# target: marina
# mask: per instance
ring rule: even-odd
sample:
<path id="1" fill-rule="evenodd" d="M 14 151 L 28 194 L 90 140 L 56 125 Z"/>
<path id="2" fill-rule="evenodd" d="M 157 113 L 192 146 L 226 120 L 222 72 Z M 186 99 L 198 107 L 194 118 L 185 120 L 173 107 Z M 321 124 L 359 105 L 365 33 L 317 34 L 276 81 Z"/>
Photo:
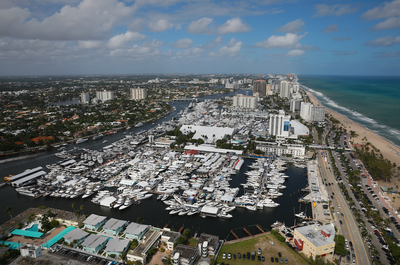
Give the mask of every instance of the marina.
<path id="1" fill-rule="evenodd" d="M 243 134 L 252 126 L 262 126 L 262 117 L 251 120 L 237 119 L 227 113 L 222 121 L 220 114 L 223 110 L 214 116 L 219 107 L 212 102 L 202 102 L 192 107 L 191 111 L 187 108 L 176 109 L 181 113 L 179 119 L 165 120 L 151 128 L 141 127 L 139 132 L 129 131 L 125 134 L 121 133 L 106 136 L 111 144 L 105 146 L 98 141 L 88 141 L 88 143 L 100 143 L 100 149 L 88 148 L 85 143 L 49 154 L 45 164 L 47 174 L 38 180 L 36 184 L 24 186 L 14 190 L 10 187 L 3 188 L 16 199 L 10 204 L 17 210 L 25 203 L 38 206 L 44 204 L 53 207 L 59 207 L 70 211 L 72 201 L 76 205 L 84 205 L 85 213 L 100 212 L 107 216 L 134 220 L 140 216 L 149 224 L 160 226 L 168 225 L 174 227 L 190 226 L 194 231 L 214 233 L 223 236 L 229 235 L 229 228 L 250 225 L 263 220 L 262 227 L 268 227 L 278 219 L 289 224 L 293 223 L 294 217 L 289 210 L 298 205 L 297 198 L 301 196 L 300 187 L 306 187 L 307 180 L 304 176 L 305 169 L 284 161 L 272 158 L 253 159 L 243 158 L 240 154 L 227 152 L 223 153 L 196 151 L 176 151 L 157 146 L 157 142 L 151 142 L 152 136 L 159 136 L 178 125 L 189 122 L 194 119 L 199 119 L 199 113 L 207 112 L 211 116 L 204 120 L 212 122 L 235 123 L 242 122 L 244 126 L 238 126 Z M 228 227 L 221 229 L 225 222 L 230 222 Z M 290 200 L 293 195 L 296 199 Z M 186 104 L 181 102 L 173 104 Z"/>

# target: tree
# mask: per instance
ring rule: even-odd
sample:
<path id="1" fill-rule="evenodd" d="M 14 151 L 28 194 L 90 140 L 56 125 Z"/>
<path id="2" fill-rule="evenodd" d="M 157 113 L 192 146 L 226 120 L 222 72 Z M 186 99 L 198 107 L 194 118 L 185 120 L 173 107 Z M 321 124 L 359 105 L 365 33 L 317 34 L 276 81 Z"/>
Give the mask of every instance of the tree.
<path id="1" fill-rule="evenodd" d="M 144 221 L 142 217 L 138 217 L 136 221 L 136 223 L 140 224 L 144 223 L 142 222 Z"/>
<path id="2" fill-rule="evenodd" d="M 8 206 L 5 211 L 6 212 L 7 212 L 10 217 L 10 219 L 12 219 L 12 215 L 14 212 L 13 208 L 10 206 Z"/>
<path id="3" fill-rule="evenodd" d="M 74 211 L 75 209 L 74 210 L 75 207 L 75 203 L 72 203 L 71 207 L 72 207 Z"/>
<path id="4" fill-rule="evenodd" d="M 84 215 L 84 205 L 82 205 L 81 204 L 80 209 L 82 212 L 83 217 Z"/>

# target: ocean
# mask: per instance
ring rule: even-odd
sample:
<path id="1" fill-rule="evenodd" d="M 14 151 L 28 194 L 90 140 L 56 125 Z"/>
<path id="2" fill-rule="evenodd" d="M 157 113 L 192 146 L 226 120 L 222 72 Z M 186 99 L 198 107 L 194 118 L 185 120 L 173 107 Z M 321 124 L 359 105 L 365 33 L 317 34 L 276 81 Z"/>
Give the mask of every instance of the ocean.
<path id="1" fill-rule="evenodd" d="M 400 112 L 400 77 L 378 76 L 324 76 L 298 75 L 298 82 L 302 85 L 310 92 L 325 106 L 347 117 L 397 145 L 400 146 L 400 120 L 398 116 Z"/>

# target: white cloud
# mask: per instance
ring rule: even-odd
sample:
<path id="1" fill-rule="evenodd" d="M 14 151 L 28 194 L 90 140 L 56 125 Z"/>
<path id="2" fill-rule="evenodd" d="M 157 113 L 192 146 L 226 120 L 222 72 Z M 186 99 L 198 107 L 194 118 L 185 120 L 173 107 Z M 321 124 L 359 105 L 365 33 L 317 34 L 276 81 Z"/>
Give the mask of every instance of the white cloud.
<path id="1" fill-rule="evenodd" d="M 287 54 L 286 56 L 290 57 L 294 57 L 301 56 L 305 54 L 305 51 L 304 50 L 300 50 L 296 49 L 294 50 L 290 50 Z"/>
<path id="2" fill-rule="evenodd" d="M 192 21 L 186 29 L 187 32 L 198 34 L 207 34 L 210 30 L 208 27 L 211 23 L 213 20 L 213 18 L 204 17 L 196 21 Z"/>
<path id="3" fill-rule="evenodd" d="M 223 44 L 222 36 L 219 36 L 217 37 L 213 40 L 209 42 L 204 45 L 205 48 L 210 49 L 215 48 Z"/>
<path id="4" fill-rule="evenodd" d="M 305 22 L 300 19 L 299 19 L 289 22 L 283 26 L 277 29 L 276 31 L 281 32 L 289 33 L 293 33 L 296 34 L 301 32 L 303 27 L 305 26 Z"/>
<path id="5" fill-rule="evenodd" d="M 316 13 L 312 16 L 315 17 L 321 17 L 331 15 L 339 16 L 356 12 L 360 8 L 356 7 L 352 8 L 349 4 L 337 4 L 329 6 L 330 5 L 323 4 L 319 4 L 315 6 L 316 8 Z"/>
<path id="6" fill-rule="evenodd" d="M 262 42 L 259 42 L 255 43 L 255 47 L 260 47 L 265 49 L 278 48 L 282 48 L 289 49 L 296 48 L 296 46 L 298 46 L 300 40 L 308 34 L 308 32 L 307 32 L 302 35 L 292 34 L 294 33 L 288 33 L 284 36 L 279 36 L 273 35 L 266 40 Z"/>
<path id="7" fill-rule="evenodd" d="M 128 28 L 129 30 L 139 32 L 143 30 L 143 19 L 139 18 L 136 18 L 138 19 L 134 19 L 129 25 Z"/>
<path id="8" fill-rule="evenodd" d="M 228 20 L 222 25 L 215 25 L 210 27 L 211 23 L 213 22 L 213 18 L 204 17 L 196 21 L 192 21 L 186 29 L 187 32 L 198 34 L 218 34 L 239 33 L 246 32 L 252 30 L 250 26 L 242 22 L 241 18 L 233 18 Z"/>
<path id="9" fill-rule="evenodd" d="M 377 55 L 375 56 L 373 57 L 386 58 L 398 57 L 400 54 L 398 51 L 393 51 L 395 52 L 375 52 L 373 53 Z"/>
<path id="10" fill-rule="evenodd" d="M 180 57 L 197 57 L 201 55 L 201 54 L 205 52 L 205 49 L 201 46 L 197 46 L 199 47 L 195 47 L 176 52 L 175 56 Z"/>
<path id="11" fill-rule="evenodd" d="M 344 41 L 349 40 L 352 38 L 350 36 L 340 37 L 334 36 L 332 37 L 334 41 Z"/>
<path id="12" fill-rule="evenodd" d="M 61 8 L 60 11 L 40 21 L 36 18 L 32 18 L 27 21 L 32 15 L 27 9 L 15 8 L 1 10 L 0 19 L 0 35 L 5 36 L 10 36 L 18 38 L 26 38 L 56 40 L 82 40 L 105 39 L 110 30 L 122 19 L 131 15 L 134 9 L 127 6 L 123 3 L 116 0 L 84 0 L 75 7 L 67 5 Z"/>
<path id="13" fill-rule="evenodd" d="M 82 49 L 93 49 L 100 48 L 102 46 L 103 42 L 104 41 L 79 41 L 77 46 L 75 47 Z"/>
<path id="14" fill-rule="evenodd" d="M 137 32 L 128 31 L 125 33 L 123 33 L 119 35 L 117 35 L 111 38 L 107 43 L 107 47 L 108 47 L 111 49 L 115 49 L 120 48 L 126 44 L 127 43 L 137 41 L 142 39 L 145 38 L 145 35 L 143 35 Z"/>
<path id="15" fill-rule="evenodd" d="M 400 17 L 391 17 L 393 18 L 389 18 L 384 21 L 379 23 L 370 29 L 373 30 L 381 30 L 390 29 L 399 28 L 400 26 Z M 399 14 L 400 16 L 400 13 Z"/>
<path id="16" fill-rule="evenodd" d="M 330 25 L 323 30 L 322 32 L 325 33 L 330 33 L 339 31 L 339 28 L 337 24 L 333 24 L 331 25 Z"/>
<path id="17" fill-rule="evenodd" d="M 182 39 L 181 39 L 177 41 L 173 44 L 173 48 L 177 48 L 186 49 L 191 48 L 194 42 L 190 39 L 188 38 L 184 38 Z"/>
<path id="18" fill-rule="evenodd" d="M 210 52 L 209 56 L 228 56 L 233 57 L 238 55 L 242 48 L 244 46 L 242 42 L 237 40 L 234 38 L 232 38 L 227 44 L 226 46 L 221 47 L 218 51 L 212 52 Z"/>
<path id="19" fill-rule="evenodd" d="M 145 42 L 142 46 L 145 47 L 150 47 L 157 48 L 165 44 L 164 43 L 163 41 L 156 40 L 158 39 L 153 39 L 153 40 Z"/>
<path id="20" fill-rule="evenodd" d="M 358 53 L 355 51 L 344 51 L 332 50 L 331 53 L 332 51 L 333 55 L 340 56 L 355 55 Z"/>
<path id="21" fill-rule="evenodd" d="M 400 0 L 396 0 L 392 2 L 385 2 L 384 1 L 383 6 L 376 7 L 365 12 L 361 17 L 362 17 L 369 20 L 377 19 L 391 17 L 400 16 Z"/>
<path id="22" fill-rule="evenodd" d="M 225 22 L 222 26 L 218 27 L 218 34 L 237 33 L 247 32 L 252 30 L 251 27 L 246 24 L 244 24 L 240 18 L 232 18 Z"/>
<path id="23" fill-rule="evenodd" d="M 385 47 L 392 46 L 395 44 L 396 44 L 400 43 L 400 36 L 393 37 L 390 35 L 386 37 L 384 37 L 376 38 L 376 39 L 366 42 L 367 47 L 368 46 L 379 47 Z"/>
<path id="24" fill-rule="evenodd" d="M 155 21 L 150 22 L 148 28 L 149 26 L 150 31 L 155 32 L 161 32 L 166 30 L 172 27 L 174 25 L 168 21 L 168 20 L 163 19 L 159 19 L 161 20 Z"/>

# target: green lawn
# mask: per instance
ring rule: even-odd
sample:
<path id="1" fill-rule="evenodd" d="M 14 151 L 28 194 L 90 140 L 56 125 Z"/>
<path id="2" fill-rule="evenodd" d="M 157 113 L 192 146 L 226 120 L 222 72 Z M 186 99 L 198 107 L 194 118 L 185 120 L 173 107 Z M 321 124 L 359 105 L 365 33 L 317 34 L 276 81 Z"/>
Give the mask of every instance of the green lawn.
<path id="1" fill-rule="evenodd" d="M 196 247 L 197 245 L 197 241 L 199 240 L 192 238 L 189 240 L 189 246 Z"/>
<path id="2" fill-rule="evenodd" d="M 268 235 L 263 236 L 246 240 L 236 243 L 224 245 L 221 250 L 215 264 L 220 264 L 223 262 L 230 265 L 239 264 L 250 264 L 254 265 L 259 264 L 277 264 L 271 262 L 271 257 L 275 257 L 279 258 L 278 252 L 281 252 L 283 258 L 287 258 L 289 262 L 288 264 L 302 264 L 307 265 L 309 263 L 301 257 L 298 253 L 294 251 L 288 246 L 284 243 L 279 241 L 272 235 L 268 234 Z M 244 259 L 233 259 L 233 255 L 240 253 L 243 255 L 245 253 L 254 251 L 257 256 L 257 248 L 261 248 L 262 252 L 261 256 L 265 256 L 265 262 L 259 262 L 256 257 L 255 261 Z M 227 259 L 223 260 L 222 255 L 225 252 L 227 256 L 230 252 L 232 255 L 232 259 L 230 260 Z M 269 242 L 274 241 L 274 247 Z"/>

